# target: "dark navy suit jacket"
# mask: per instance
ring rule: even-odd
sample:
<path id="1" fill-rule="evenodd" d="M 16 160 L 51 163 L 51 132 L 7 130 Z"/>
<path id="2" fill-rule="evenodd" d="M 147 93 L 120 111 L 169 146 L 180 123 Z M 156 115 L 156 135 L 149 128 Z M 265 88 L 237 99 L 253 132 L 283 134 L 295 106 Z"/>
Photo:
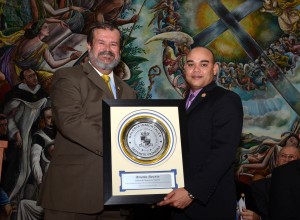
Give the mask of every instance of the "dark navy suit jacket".
<path id="1" fill-rule="evenodd" d="M 186 112 L 186 138 L 187 144 L 183 146 L 184 171 L 185 175 L 185 188 L 196 197 L 192 204 L 182 211 L 177 210 L 177 214 L 183 217 L 174 219 L 186 219 L 186 216 L 193 219 L 235 219 L 236 207 L 236 191 L 235 187 L 233 165 L 235 160 L 236 150 L 239 144 L 242 129 L 243 117 L 243 111 L 240 97 L 235 93 L 220 87 L 213 82 L 202 89 L 196 97 Z M 181 106 L 185 108 L 185 101 Z"/>
<path id="2" fill-rule="evenodd" d="M 300 160 L 296 160 L 280 166 L 274 169 L 272 173 L 271 185 L 270 198 L 270 220 L 300 220 Z"/>

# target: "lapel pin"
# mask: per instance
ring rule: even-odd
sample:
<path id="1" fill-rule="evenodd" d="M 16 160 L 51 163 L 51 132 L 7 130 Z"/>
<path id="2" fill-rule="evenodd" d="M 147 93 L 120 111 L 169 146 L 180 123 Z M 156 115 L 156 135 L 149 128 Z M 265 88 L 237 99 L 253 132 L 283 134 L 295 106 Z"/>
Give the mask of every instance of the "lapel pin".
<path id="1" fill-rule="evenodd" d="M 120 87 L 118 85 L 117 89 L 120 91 Z"/>
<path id="2" fill-rule="evenodd" d="M 203 98 L 206 97 L 206 93 L 204 93 L 200 96 Z"/>

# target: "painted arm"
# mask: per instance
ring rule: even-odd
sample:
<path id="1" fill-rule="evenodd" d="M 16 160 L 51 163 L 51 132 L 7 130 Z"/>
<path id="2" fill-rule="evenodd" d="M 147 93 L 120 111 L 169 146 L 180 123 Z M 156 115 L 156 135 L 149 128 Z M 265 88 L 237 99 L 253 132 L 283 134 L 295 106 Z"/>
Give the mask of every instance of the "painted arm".
<path id="1" fill-rule="evenodd" d="M 52 68 L 56 68 L 60 67 L 69 62 L 78 58 L 79 58 L 82 53 L 83 52 L 79 51 L 72 53 L 70 57 L 64 59 L 58 60 L 54 60 L 53 56 L 52 55 L 49 50 L 50 49 L 46 49 L 44 54 L 44 58 L 46 61 L 51 67 Z"/>
<path id="2" fill-rule="evenodd" d="M 243 172 L 244 168 L 259 169 L 264 169 L 267 165 L 274 151 L 275 147 L 271 147 L 273 148 L 270 148 L 268 152 L 261 163 L 247 164 L 242 164 L 239 169 L 238 168 L 237 174 L 241 174 L 239 173 Z"/>

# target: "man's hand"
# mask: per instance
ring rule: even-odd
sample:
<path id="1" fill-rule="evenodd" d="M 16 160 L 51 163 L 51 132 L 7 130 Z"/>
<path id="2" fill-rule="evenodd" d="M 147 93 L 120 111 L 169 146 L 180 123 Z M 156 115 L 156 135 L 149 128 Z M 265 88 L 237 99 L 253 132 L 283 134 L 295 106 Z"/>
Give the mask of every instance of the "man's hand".
<path id="1" fill-rule="evenodd" d="M 179 189 L 174 190 L 165 196 L 163 201 L 160 202 L 156 205 L 161 206 L 168 205 L 172 206 L 176 208 L 184 209 L 185 208 L 191 204 L 193 200 L 189 197 L 188 192 L 188 191 L 183 188 L 179 188 Z"/>
<path id="2" fill-rule="evenodd" d="M 252 211 L 245 208 L 244 207 L 241 213 L 240 213 L 243 218 L 243 220 L 259 220 L 261 219 L 259 215 Z"/>

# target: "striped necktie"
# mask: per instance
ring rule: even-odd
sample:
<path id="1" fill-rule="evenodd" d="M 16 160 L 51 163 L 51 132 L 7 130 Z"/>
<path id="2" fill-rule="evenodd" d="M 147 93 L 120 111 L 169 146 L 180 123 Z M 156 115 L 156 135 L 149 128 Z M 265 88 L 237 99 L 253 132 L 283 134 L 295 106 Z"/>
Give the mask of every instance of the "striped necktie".
<path id="1" fill-rule="evenodd" d="M 193 93 L 192 92 L 189 96 L 189 97 L 186 104 L 186 108 L 187 110 L 190 106 L 194 98 L 195 97 Z"/>

